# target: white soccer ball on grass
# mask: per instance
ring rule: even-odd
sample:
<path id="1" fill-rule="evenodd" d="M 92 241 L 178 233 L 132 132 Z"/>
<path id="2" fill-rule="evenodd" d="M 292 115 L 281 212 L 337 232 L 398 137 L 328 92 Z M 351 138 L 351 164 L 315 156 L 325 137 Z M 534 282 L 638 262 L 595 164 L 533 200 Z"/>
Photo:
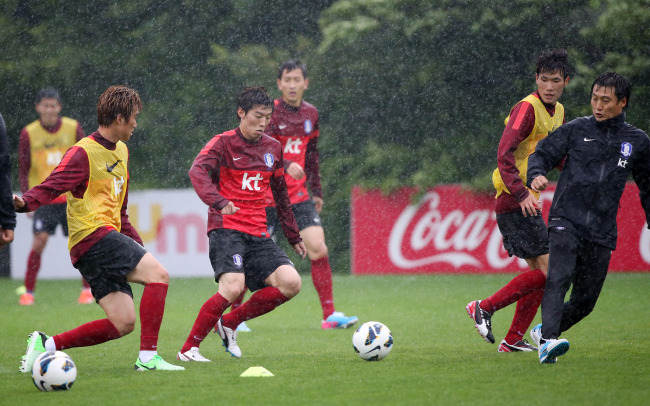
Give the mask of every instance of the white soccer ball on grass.
<path id="1" fill-rule="evenodd" d="M 382 323 L 374 321 L 363 323 L 354 333 L 352 339 L 354 349 L 361 358 L 368 361 L 377 361 L 386 357 L 391 351 L 393 344 L 393 338 L 390 329 Z"/>
<path id="2" fill-rule="evenodd" d="M 61 351 L 45 352 L 38 357 L 35 361 L 32 368 L 32 379 L 35 386 L 41 391 L 62 391 L 69 390 L 75 381 L 77 376 L 77 369 L 71 358 L 65 353 Z"/>

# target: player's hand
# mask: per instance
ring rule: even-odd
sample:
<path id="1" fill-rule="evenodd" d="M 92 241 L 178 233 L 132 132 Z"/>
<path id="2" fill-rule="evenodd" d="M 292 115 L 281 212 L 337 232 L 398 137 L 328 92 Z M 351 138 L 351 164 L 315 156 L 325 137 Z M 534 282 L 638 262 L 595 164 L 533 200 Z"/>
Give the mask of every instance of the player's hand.
<path id="1" fill-rule="evenodd" d="M 533 179 L 531 183 L 531 189 L 536 192 L 540 192 L 546 189 L 548 186 L 549 181 L 548 180 L 545 176 L 541 175 Z"/>
<path id="2" fill-rule="evenodd" d="M 300 242 L 292 246 L 295 253 L 299 255 L 304 259 L 307 253 L 306 247 L 303 241 Z"/>
<path id="3" fill-rule="evenodd" d="M 302 179 L 305 175 L 303 168 L 298 164 L 294 162 L 292 162 L 288 167 L 286 172 L 292 177 L 297 180 Z"/>
<path id="4" fill-rule="evenodd" d="M 14 238 L 14 230 L 12 230 L 0 229 L 0 248 L 1 248 L 10 243 L 13 242 Z"/>
<path id="5" fill-rule="evenodd" d="M 21 209 L 25 206 L 25 204 L 24 200 L 20 197 L 16 195 L 13 195 L 14 207 L 15 210 L 17 211 Z"/>
<path id="6" fill-rule="evenodd" d="M 318 214 L 320 214 L 324 203 L 322 198 L 313 196 L 312 199 L 314 201 L 315 209 L 316 210 Z"/>
<path id="7" fill-rule="evenodd" d="M 222 208 L 220 212 L 225 215 L 228 215 L 236 213 L 239 209 L 239 208 L 235 206 L 232 202 L 229 202 L 227 205 Z"/>
<path id="8" fill-rule="evenodd" d="M 528 215 L 535 216 L 538 214 L 537 210 L 542 208 L 539 202 L 532 193 L 529 193 L 525 200 L 519 203 L 522 209 L 522 214 L 526 217 Z"/>

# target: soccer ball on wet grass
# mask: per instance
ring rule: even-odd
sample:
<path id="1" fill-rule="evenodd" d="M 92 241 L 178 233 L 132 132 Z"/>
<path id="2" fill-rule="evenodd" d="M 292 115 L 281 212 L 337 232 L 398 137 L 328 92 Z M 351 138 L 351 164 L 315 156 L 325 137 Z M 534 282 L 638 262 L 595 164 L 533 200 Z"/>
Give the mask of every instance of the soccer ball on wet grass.
<path id="1" fill-rule="evenodd" d="M 61 351 L 45 352 L 38 357 L 35 361 L 32 368 L 32 379 L 35 386 L 41 391 L 49 392 L 50 391 L 62 391 L 69 390 L 75 381 L 77 374 L 77 369 L 71 358 L 65 353 Z"/>
<path id="2" fill-rule="evenodd" d="M 363 323 L 354 333 L 352 339 L 353 346 L 356 353 L 363 359 L 369 361 L 377 361 L 386 357 L 391 351 L 393 344 L 393 338 L 390 329 L 382 323 L 374 321 Z"/>

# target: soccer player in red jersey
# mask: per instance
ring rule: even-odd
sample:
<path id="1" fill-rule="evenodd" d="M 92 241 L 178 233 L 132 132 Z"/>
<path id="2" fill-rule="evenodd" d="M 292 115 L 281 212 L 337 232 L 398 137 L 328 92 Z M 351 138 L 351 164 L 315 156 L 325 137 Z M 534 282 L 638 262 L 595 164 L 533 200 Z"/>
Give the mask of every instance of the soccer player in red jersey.
<path id="1" fill-rule="evenodd" d="M 131 138 L 142 103 L 137 91 L 124 86 L 111 86 L 100 96 L 97 106 L 99 130 L 81 140 L 68 150 L 61 161 L 45 180 L 19 197 L 14 196 L 14 205 L 17 212 L 30 212 L 50 202 L 61 194 L 66 192 L 70 255 L 72 263 L 90 285 L 94 298 L 108 317 L 87 323 L 69 331 L 50 337 L 39 331 L 30 334 L 26 353 L 21 362 L 21 372 L 29 373 L 36 358 L 43 352 L 96 345 L 121 337 L 133 331 L 136 319 L 132 291 L 129 283 L 138 283 L 144 285 L 139 312 L 141 328 L 140 352 L 134 367 L 137 371 L 160 370 L 184 370 L 184 368 L 167 363 L 157 353 L 158 335 L 163 316 L 169 280 L 168 272 L 142 245 L 142 240 L 129 220 L 127 212 L 129 177 L 128 165 L 129 155 L 125 142 Z"/>
<path id="2" fill-rule="evenodd" d="M 240 323 L 265 314 L 297 295 L 301 288 L 301 278 L 289 258 L 270 238 L 267 228 L 265 211 L 267 190 L 271 190 L 285 235 L 296 253 L 304 258 L 307 252 L 299 233 L 291 208 L 285 180 L 282 150 L 279 142 L 264 134 L 273 112 L 273 101 L 263 87 L 248 87 L 241 92 L 237 100 L 237 113 L 241 122 L 237 128 L 214 136 L 198 154 L 189 172 L 194 189 L 204 203 L 209 206 L 208 216 L 209 255 L 219 290 L 203 304 L 186 341 L 177 355 L 177 359 L 184 361 L 210 362 L 198 352 L 201 344 L 215 324 L 227 352 L 238 359 L 242 354 L 236 342 L 236 328 Z M 255 293 L 242 305 L 224 316 L 223 313 L 246 287 Z"/>
<path id="3" fill-rule="evenodd" d="M 480 335 L 489 343 L 495 342 L 491 326 L 491 318 L 493 313 L 517 301 L 514 318 L 507 334 L 498 347 L 499 352 L 533 351 L 538 349 L 522 338 L 534 318 L 540 305 L 544 293 L 549 256 L 549 241 L 547 228 L 541 216 L 539 194 L 526 187 L 526 174 L 529 156 L 533 153 L 538 142 L 565 122 L 564 107 L 558 101 L 569 80 L 569 69 L 566 50 L 551 50 L 541 54 L 537 61 L 535 78 L 538 89 L 514 106 L 505 121 L 506 126 L 499 144 L 497 159 L 498 167 L 493 174 L 493 183 L 497 191 L 495 208 L 498 227 L 503 236 L 504 247 L 509 255 L 525 259 L 531 270 L 519 275 L 491 296 L 483 300 L 474 300 L 465 307 Z"/>
<path id="4" fill-rule="evenodd" d="M 317 146 L 319 135 L 319 117 L 317 109 L 311 104 L 303 100 L 304 91 L 308 89 L 309 81 L 306 67 L 300 60 L 290 60 L 280 66 L 277 79 L 277 85 L 282 94 L 281 98 L 275 100 L 275 110 L 266 133 L 281 142 L 285 161 L 286 180 L 293 212 L 300 230 L 300 234 L 305 243 L 311 263 L 311 271 L 312 279 L 321 303 L 323 317 L 321 325 L 323 329 L 346 328 L 358 323 L 358 316 L 348 317 L 344 313 L 335 311 L 333 296 L 332 272 L 330 266 L 324 232 L 319 215 L 323 206 L 323 195 L 319 170 L 319 154 Z M 269 230 L 273 234 L 277 227 L 277 213 L 271 202 L 267 210 Z"/>
<path id="5" fill-rule="evenodd" d="M 64 153 L 85 135 L 80 124 L 74 119 L 59 116 L 62 109 L 61 99 L 58 91 L 52 88 L 46 88 L 39 91 L 36 98 L 35 108 L 40 118 L 21 129 L 19 145 L 19 175 L 21 192 L 23 193 L 42 182 L 59 163 Z M 66 216 L 66 195 L 61 195 L 48 204 L 38 208 L 33 215 L 33 241 L 31 250 L 28 257 L 24 283 L 25 289 L 19 300 L 20 305 L 34 305 L 34 293 L 36 285 L 37 276 L 41 266 L 41 257 L 50 236 L 54 234 L 60 224 L 64 235 L 68 236 L 68 230 Z M 89 286 L 82 278 L 82 290 L 78 299 L 79 303 L 92 303 L 93 299 Z"/>

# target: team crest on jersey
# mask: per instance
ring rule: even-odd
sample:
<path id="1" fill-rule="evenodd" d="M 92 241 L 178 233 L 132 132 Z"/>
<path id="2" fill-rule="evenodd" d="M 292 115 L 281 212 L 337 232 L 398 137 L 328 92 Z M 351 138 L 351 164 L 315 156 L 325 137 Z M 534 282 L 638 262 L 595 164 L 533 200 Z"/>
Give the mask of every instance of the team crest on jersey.
<path id="1" fill-rule="evenodd" d="M 268 153 L 264 155 L 264 161 L 267 167 L 272 168 L 274 164 L 274 158 L 272 154 Z"/>
<path id="2" fill-rule="evenodd" d="M 628 158 L 631 156 L 632 152 L 632 144 L 631 144 L 627 142 L 623 142 L 621 145 L 621 151 L 620 149 L 621 154 L 624 158 Z"/>
<path id="3" fill-rule="evenodd" d="M 240 254 L 237 254 L 233 255 L 233 262 L 236 268 L 242 268 L 243 264 L 243 260 Z"/>
<path id="4" fill-rule="evenodd" d="M 311 120 L 308 119 L 304 121 L 304 130 L 306 134 L 310 134 L 313 130 L 313 125 L 311 121 Z"/>

